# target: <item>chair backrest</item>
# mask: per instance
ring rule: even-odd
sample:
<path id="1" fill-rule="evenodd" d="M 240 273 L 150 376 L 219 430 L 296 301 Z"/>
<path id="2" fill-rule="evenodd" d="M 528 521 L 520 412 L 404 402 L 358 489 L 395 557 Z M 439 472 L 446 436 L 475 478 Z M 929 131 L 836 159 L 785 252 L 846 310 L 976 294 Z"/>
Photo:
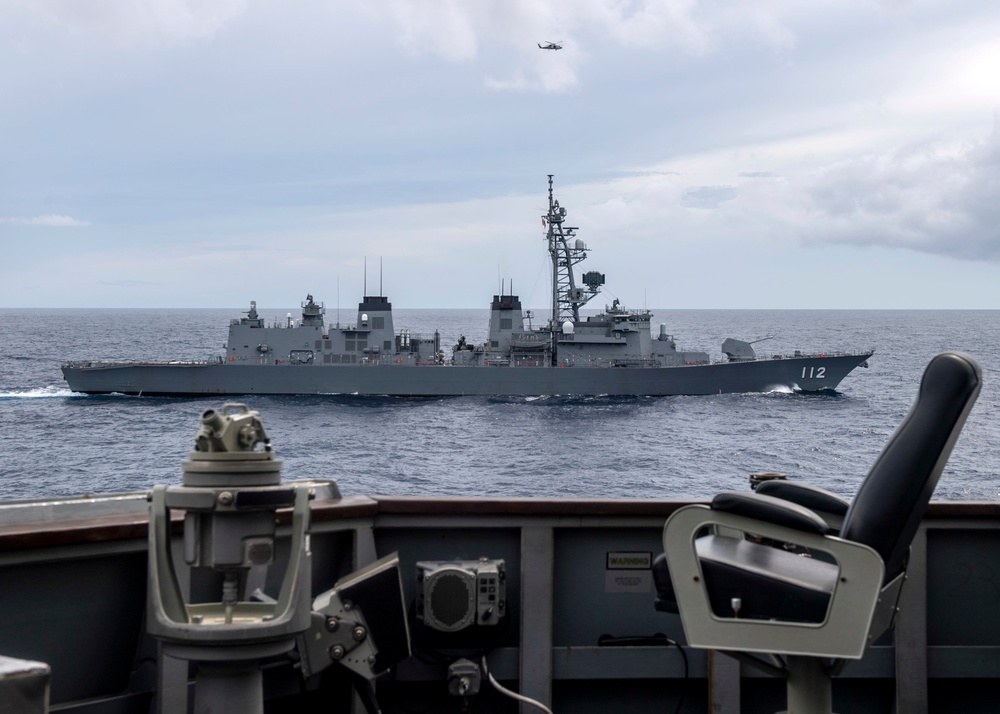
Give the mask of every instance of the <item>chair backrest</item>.
<path id="1" fill-rule="evenodd" d="M 925 370 L 916 401 L 907 415 L 891 437 L 863 482 L 845 517 L 841 532 L 841 538 L 866 544 L 876 550 L 884 560 L 886 582 L 904 569 L 907 552 L 949 456 L 981 387 L 981 370 L 975 359 L 965 353 L 947 352 L 933 358 Z"/>

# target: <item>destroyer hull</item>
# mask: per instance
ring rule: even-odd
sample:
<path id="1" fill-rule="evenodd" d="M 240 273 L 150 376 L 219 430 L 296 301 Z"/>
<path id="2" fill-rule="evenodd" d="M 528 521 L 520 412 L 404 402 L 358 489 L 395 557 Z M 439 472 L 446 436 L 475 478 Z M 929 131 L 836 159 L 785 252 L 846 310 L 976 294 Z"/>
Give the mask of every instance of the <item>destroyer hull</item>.
<path id="1" fill-rule="evenodd" d="M 706 351 L 680 351 L 662 323 L 658 335 L 652 335 L 650 311 L 628 310 L 616 299 L 600 313 L 582 318 L 579 309 L 599 294 L 606 275 L 590 270 L 577 278 L 574 268 L 586 259 L 589 250 L 571 226 L 564 225 L 568 211 L 554 198 L 553 176 L 549 174 L 548 211 L 543 216 L 552 268 L 552 317 L 544 327 L 531 327 L 532 312 L 523 310 L 519 296 L 503 288 L 493 297 L 486 341 L 474 345 L 461 335 L 448 360 L 437 331 L 430 337 L 395 329 L 391 304 L 385 295 L 362 295 L 355 321 L 327 325 L 324 305 L 307 293 L 300 316 L 266 324 L 252 300 L 244 317 L 231 320 L 224 355 L 211 362 L 74 362 L 61 367 L 71 390 L 84 393 L 158 396 L 343 394 L 411 397 L 572 395 L 657 396 L 794 391 L 834 391 L 847 374 L 870 358 L 872 351 L 802 353 L 759 358 L 750 341 L 727 337 L 720 348 L 729 361 L 712 363 Z"/>
<path id="2" fill-rule="evenodd" d="M 827 391 L 835 389 L 848 373 L 866 361 L 871 353 L 814 357 L 803 357 L 656 368 L 530 367 L 429 365 L 272 365 L 248 363 L 133 363 L 111 364 L 90 363 L 63 366 L 63 373 L 71 390 L 83 393 L 158 396 L 239 395 L 255 394 L 280 395 L 333 394 L 403 396 L 458 396 L 615 395 L 658 396 L 785 391 Z"/>

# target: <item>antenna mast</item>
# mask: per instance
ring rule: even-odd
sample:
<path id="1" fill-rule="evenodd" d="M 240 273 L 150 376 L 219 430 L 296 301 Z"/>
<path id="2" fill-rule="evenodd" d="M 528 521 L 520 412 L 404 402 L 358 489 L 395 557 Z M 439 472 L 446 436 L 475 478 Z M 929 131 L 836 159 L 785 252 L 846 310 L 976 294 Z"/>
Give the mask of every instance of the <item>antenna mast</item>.
<path id="1" fill-rule="evenodd" d="M 553 196 L 553 175 L 548 175 L 548 195 L 549 205 L 548 212 L 543 218 L 546 223 L 548 247 L 552 263 L 552 329 L 556 331 L 564 321 L 570 320 L 575 322 L 579 320 L 579 308 L 595 296 L 604 281 L 603 273 L 588 273 L 583 277 L 589 291 L 576 285 L 573 267 L 586 259 L 588 250 L 581 241 L 575 240 L 577 227 L 563 226 L 567 212 Z"/>

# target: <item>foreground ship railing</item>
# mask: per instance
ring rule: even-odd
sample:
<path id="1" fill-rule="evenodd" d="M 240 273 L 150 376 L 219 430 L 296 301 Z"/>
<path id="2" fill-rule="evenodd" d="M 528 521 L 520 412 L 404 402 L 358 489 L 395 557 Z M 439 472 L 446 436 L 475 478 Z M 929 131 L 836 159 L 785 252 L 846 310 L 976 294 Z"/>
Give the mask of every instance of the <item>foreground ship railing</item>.
<path id="1" fill-rule="evenodd" d="M 320 496 L 310 503 L 314 593 L 384 552 L 399 551 L 407 598 L 415 596 L 415 564 L 419 560 L 491 557 L 505 559 L 509 624 L 487 656 L 490 669 L 503 685 L 550 704 L 555 712 L 672 711 L 683 696 L 683 711 L 731 713 L 780 710 L 784 699 L 784 684 L 726 657 L 686 647 L 677 616 L 654 612 L 651 570 L 634 557 L 650 557 L 660 550 L 664 519 L 689 502 L 645 500 L 481 499 L 324 496 L 319 482 Z M 28 522 L 8 523 L 6 508 L 0 505 L 0 653 L 50 664 L 52 705 L 69 712 L 147 711 L 155 699 L 168 706 L 187 700 L 187 670 L 160 658 L 155 643 L 144 634 L 147 525 L 145 494 L 135 494 L 116 514 L 90 515 L 85 500 L 60 504 L 67 513 L 46 521 L 49 506 L 39 504 Z M 962 712 L 993 712 L 1000 681 L 1000 626 L 993 583 L 1000 570 L 1000 503 L 932 502 L 912 545 L 907 582 L 893 636 L 878 640 L 860 661 L 850 663 L 833 685 L 837 711 L 890 711 L 895 700 L 897 712 L 955 711 L 953 695 L 961 687 Z M 412 711 L 417 701 L 432 711 L 458 705 L 446 691 L 446 665 L 413 657 L 376 683 L 383 711 Z M 303 689 L 293 662 L 273 662 L 265 669 L 264 695 L 270 707 L 325 698 L 341 702 L 350 685 L 331 680 L 311 694 Z M 278 511 L 276 567 L 284 566 L 291 513 Z M 666 631 L 680 643 L 680 650 L 653 636 Z M 623 569 L 608 558 L 625 554 L 631 558 Z M 487 686 L 479 696 L 497 702 Z"/>

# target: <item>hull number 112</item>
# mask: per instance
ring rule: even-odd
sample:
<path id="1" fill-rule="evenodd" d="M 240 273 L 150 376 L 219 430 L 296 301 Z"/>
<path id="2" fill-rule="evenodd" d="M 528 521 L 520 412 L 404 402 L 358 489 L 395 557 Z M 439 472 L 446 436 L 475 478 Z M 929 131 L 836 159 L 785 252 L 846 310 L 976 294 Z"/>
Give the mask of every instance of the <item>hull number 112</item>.
<path id="1" fill-rule="evenodd" d="M 802 372 L 802 378 L 815 378 L 820 379 L 825 378 L 825 374 L 826 368 L 821 366 L 822 367 L 803 367 Z"/>

